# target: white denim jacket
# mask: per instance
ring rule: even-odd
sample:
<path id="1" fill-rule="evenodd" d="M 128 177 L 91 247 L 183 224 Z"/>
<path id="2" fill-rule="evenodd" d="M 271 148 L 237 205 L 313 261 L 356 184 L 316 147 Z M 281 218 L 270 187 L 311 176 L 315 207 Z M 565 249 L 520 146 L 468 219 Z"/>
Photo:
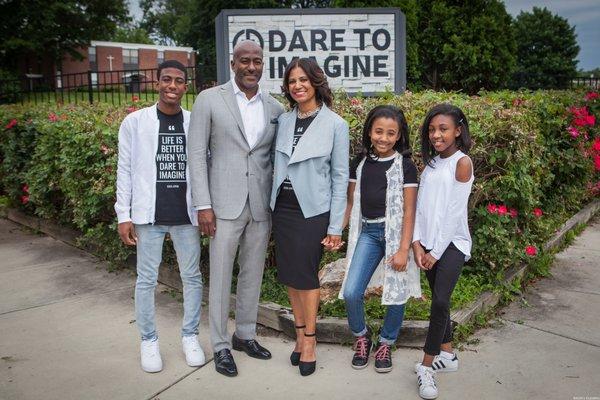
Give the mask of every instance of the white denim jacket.
<path id="1" fill-rule="evenodd" d="M 155 219 L 156 189 L 156 155 L 158 147 L 158 133 L 160 125 L 157 113 L 157 104 L 141 109 L 130 114 L 123 120 L 119 129 L 117 183 L 115 209 L 119 223 L 131 221 L 135 224 L 145 224 L 154 223 Z M 188 166 L 186 170 L 187 184 L 186 198 L 190 220 L 197 227 L 197 212 L 192 208 Z M 190 116 L 190 112 L 182 109 L 184 120 L 184 131 L 187 139 Z"/>

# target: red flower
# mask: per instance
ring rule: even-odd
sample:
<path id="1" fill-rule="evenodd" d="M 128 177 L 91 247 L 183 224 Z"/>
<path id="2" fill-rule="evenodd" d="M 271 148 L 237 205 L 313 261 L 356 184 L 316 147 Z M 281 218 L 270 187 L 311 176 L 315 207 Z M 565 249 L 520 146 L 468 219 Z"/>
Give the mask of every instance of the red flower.
<path id="1" fill-rule="evenodd" d="M 12 128 L 17 125 L 17 121 L 18 122 L 16 119 L 12 119 L 5 127 L 6 130 L 7 128 L 7 130 Z"/>
<path id="2" fill-rule="evenodd" d="M 588 115 L 584 117 L 584 119 L 587 125 L 593 126 L 595 123 L 595 116 L 591 115 Z"/>
<path id="3" fill-rule="evenodd" d="M 491 203 L 486 207 L 488 212 L 492 214 L 496 214 L 498 210 L 498 206 L 495 204 Z"/>
<path id="4" fill-rule="evenodd" d="M 586 101 L 590 101 L 596 99 L 600 97 L 600 94 L 597 92 L 588 92 L 584 97 L 584 98 Z"/>
<path id="5" fill-rule="evenodd" d="M 27 184 L 24 184 L 22 187 L 22 191 L 25 193 L 29 194 L 29 188 Z"/>
<path id="6" fill-rule="evenodd" d="M 570 125 L 567 129 L 567 130 L 573 138 L 577 138 L 580 134 L 580 132 L 575 128 L 571 126 Z"/>
<path id="7" fill-rule="evenodd" d="M 543 211 L 539 208 L 534 208 L 533 212 L 534 216 L 538 218 L 542 216 L 543 215 Z"/>
<path id="8" fill-rule="evenodd" d="M 131 113 L 136 111 L 138 109 L 134 106 L 131 106 L 126 108 L 127 113 Z"/>
<path id="9" fill-rule="evenodd" d="M 509 214 L 511 218 L 516 218 L 518 215 L 518 211 L 514 208 L 510 208 L 509 210 Z"/>
<path id="10" fill-rule="evenodd" d="M 132 97 L 132 101 L 134 102 L 138 102 L 140 100 L 138 96 L 134 95 Z"/>
<path id="11" fill-rule="evenodd" d="M 29 201 L 29 195 L 24 195 L 22 196 L 21 197 L 21 203 L 23 204 L 27 204 Z"/>
<path id="12" fill-rule="evenodd" d="M 592 150 L 598 152 L 600 152 L 600 138 L 596 138 L 592 146 Z"/>
<path id="13" fill-rule="evenodd" d="M 525 253 L 529 256 L 536 256 L 537 254 L 537 248 L 534 246 L 530 245 L 525 247 Z"/>
<path id="14" fill-rule="evenodd" d="M 55 113 L 51 112 L 53 113 L 50 113 L 48 117 L 49 121 L 54 122 L 58 121 L 59 118 L 58 117 Z"/>
<path id="15" fill-rule="evenodd" d="M 351 98 L 350 102 L 352 106 L 358 106 L 362 103 L 361 102 L 358 98 L 354 97 L 352 98 Z"/>
<path id="16" fill-rule="evenodd" d="M 500 215 L 506 215 L 508 211 L 507 206 L 503 204 L 498 206 L 497 213 Z"/>
<path id="17" fill-rule="evenodd" d="M 594 157 L 594 163 L 595 169 L 596 171 L 600 171 L 600 155 L 596 154 Z"/>

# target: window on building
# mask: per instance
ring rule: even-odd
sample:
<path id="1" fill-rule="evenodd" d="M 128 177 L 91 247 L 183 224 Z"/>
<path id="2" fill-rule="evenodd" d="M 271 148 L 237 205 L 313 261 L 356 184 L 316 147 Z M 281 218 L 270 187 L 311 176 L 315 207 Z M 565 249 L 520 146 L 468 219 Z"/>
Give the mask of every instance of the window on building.
<path id="1" fill-rule="evenodd" d="M 136 49 L 123 49 L 123 68 L 126 70 L 136 70 L 139 68 L 138 65 L 138 50 Z"/>
<path id="2" fill-rule="evenodd" d="M 165 61 L 164 56 L 164 51 L 157 51 L 157 64 L 161 65 L 160 64 Z"/>
<path id="3" fill-rule="evenodd" d="M 96 47 L 92 46 L 88 48 L 89 67 L 91 71 L 98 71 L 97 62 Z"/>

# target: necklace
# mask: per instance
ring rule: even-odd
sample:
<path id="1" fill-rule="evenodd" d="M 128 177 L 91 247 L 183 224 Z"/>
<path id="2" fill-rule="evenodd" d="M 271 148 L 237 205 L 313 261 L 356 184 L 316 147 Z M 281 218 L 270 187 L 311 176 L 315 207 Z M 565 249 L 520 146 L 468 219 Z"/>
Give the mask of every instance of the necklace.
<path id="1" fill-rule="evenodd" d="M 305 112 L 303 112 L 298 109 L 297 114 L 298 118 L 301 119 L 305 119 L 311 117 L 315 115 L 320 111 L 321 107 L 322 106 L 318 106 L 316 109 Z"/>

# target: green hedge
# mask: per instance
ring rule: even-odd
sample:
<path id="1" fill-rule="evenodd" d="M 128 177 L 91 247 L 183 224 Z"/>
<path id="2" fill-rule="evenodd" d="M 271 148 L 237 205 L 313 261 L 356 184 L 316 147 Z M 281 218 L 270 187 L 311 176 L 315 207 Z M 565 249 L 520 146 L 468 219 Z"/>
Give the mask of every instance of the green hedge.
<path id="1" fill-rule="evenodd" d="M 377 98 L 349 98 L 337 92 L 335 110 L 350 123 L 353 149 L 357 149 L 364 119 L 369 110 L 377 104 L 394 104 L 404 110 L 410 125 L 415 161 L 420 164 L 418 129 L 428 109 L 439 102 L 450 102 L 462 108 L 469 120 L 474 144 L 471 154 L 474 162 L 476 178 L 470 204 L 470 224 L 474 242 L 473 254 L 454 298 L 454 307 L 472 300 L 482 289 L 492 287 L 509 267 L 534 258 L 543 243 L 568 218 L 599 192 L 600 132 L 594 116 L 600 116 L 600 100 L 597 93 L 577 91 L 498 92 L 469 96 L 458 93 L 426 92 L 398 95 L 386 94 Z M 116 230 L 114 211 L 118 126 L 128 111 L 148 104 L 132 103 L 119 107 L 102 104 L 71 106 L 0 106 L 0 155 L 2 162 L 0 173 L 0 189 L 11 205 L 44 218 L 52 218 L 85 232 L 82 241 L 100 246 L 101 256 L 118 264 L 134 251 L 121 245 Z M 285 290 L 274 281 L 273 271 L 267 271 L 263 289 L 263 299 L 285 301 Z M 427 313 L 427 303 L 411 301 L 406 317 L 423 318 Z M 328 315 L 344 315 L 342 304 L 337 301 L 322 306 L 321 313 Z M 379 317 L 384 310 L 374 298 L 367 302 L 371 317 Z M 327 256 L 327 262 L 344 254 L 338 253 Z M 272 267 L 272 249 L 267 262 Z"/>

